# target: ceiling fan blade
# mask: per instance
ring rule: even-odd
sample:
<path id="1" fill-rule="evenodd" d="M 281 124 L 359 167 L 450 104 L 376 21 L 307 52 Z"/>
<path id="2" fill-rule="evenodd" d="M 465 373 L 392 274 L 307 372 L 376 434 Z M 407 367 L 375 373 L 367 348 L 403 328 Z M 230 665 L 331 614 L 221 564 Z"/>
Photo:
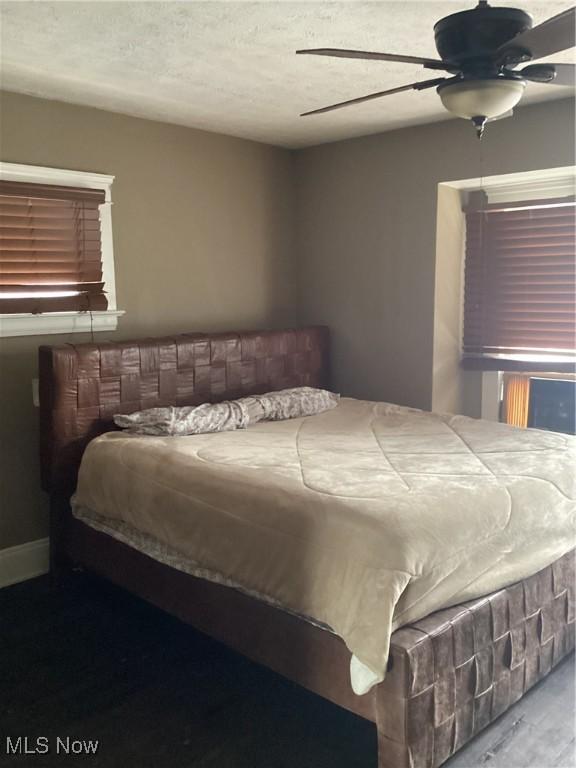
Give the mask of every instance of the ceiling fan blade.
<path id="1" fill-rule="evenodd" d="M 568 63 L 541 63 L 527 66 L 516 72 L 524 78 L 533 82 L 547 83 L 564 86 L 574 86 L 576 83 L 576 65 Z"/>
<path id="2" fill-rule="evenodd" d="M 301 114 L 300 116 L 305 116 L 322 113 L 342 108 L 348 106 L 379 98 L 385 96 L 409 90 L 422 90 L 436 86 L 443 82 L 447 78 L 436 78 L 436 79 L 418 82 L 407 85 L 394 88 L 341 102 L 325 107 L 309 111 Z"/>
<path id="3" fill-rule="evenodd" d="M 297 54 L 306 54 L 322 56 L 359 59 L 389 61 L 422 65 L 426 68 L 445 70 L 451 65 L 438 59 L 431 59 L 412 56 L 353 50 L 330 48 L 318 48 L 316 49 L 305 49 L 296 51 Z"/>
<path id="4" fill-rule="evenodd" d="M 576 7 L 573 7 L 549 19 L 537 26 L 518 35 L 503 45 L 498 49 L 497 54 L 501 54 L 505 60 L 508 53 L 512 55 L 517 51 L 526 51 L 530 53 L 532 59 L 537 59 L 574 47 L 576 43 Z"/>

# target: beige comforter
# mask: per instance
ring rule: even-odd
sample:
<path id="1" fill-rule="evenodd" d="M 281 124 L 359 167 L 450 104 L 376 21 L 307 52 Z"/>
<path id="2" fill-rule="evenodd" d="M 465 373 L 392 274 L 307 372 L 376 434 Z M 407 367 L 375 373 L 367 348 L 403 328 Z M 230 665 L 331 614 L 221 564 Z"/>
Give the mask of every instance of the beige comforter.
<path id="1" fill-rule="evenodd" d="M 337 408 L 319 415 L 275 423 L 262 423 L 243 431 L 185 437 L 137 437 L 114 432 L 93 440 L 84 455 L 74 505 L 78 514 L 128 524 L 226 580 L 334 629 L 360 663 L 374 674 L 365 688 L 384 677 L 391 631 L 432 611 L 490 592 L 537 571 L 573 547 L 576 504 L 576 438 L 551 433 L 520 429 L 464 417 L 433 414 L 386 404 L 344 399 Z"/>

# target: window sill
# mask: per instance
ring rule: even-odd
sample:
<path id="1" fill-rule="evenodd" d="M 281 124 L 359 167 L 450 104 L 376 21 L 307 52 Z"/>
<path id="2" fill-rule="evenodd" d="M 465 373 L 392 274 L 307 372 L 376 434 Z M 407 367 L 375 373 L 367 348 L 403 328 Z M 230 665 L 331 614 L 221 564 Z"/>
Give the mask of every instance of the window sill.
<path id="1" fill-rule="evenodd" d="M 79 332 L 85 333 L 117 330 L 118 318 L 126 313 L 121 310 L 104 310 L 106 311 L 80 312 L 58 312 L 38 314 L 0 314 L 0 337 L 31 336 L 53 334 L 65 334 Z"/>
<path id="2" fill-rule="evenodd" d="M 464 357 L 461 362 L 462 368 L 466 370 L 487 371 L 537 372 L 574 373 L 576 369 L 576 361 L 568 356 L 555 357 L 551 356 L 547 359 L 540 359 L 533 357 L 501 357 L 479 356 L 477 357 Z"/>

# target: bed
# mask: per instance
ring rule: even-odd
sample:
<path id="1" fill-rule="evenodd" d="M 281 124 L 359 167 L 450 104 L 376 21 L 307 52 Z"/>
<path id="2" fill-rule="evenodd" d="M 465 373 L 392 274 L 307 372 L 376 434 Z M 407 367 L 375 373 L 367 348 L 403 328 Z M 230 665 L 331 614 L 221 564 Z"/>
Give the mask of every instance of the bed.
<path id="1" fill-rule="evenodd" d="M 134 540 L 120 512 L 128 505 L 119 472 L 116 503 L 120 513 L 114 527 L 97 515 L 72 516 L 70 503 L 83 453 L 92 439 L 112 429 L 112 415 L 163 405 L 199 404 L 294 386 L 328 386 L 328 333 L 325 328 L 222 334 L 189 334 L 141 341 L 40 348 L 41 443 L 42 479 L 51 499 L 51 557 L 54 574 L 64 573 L 71 564 L 92 570 L 148 600 L 221 641 L 330 700 L 377 723 L 380 768 L 436 767 L 515 701 L 574 647 L 574 558 L 569 546 L 574 512 L 573 473 L 559 472 L 565 438 L 536 433 L 537 447 L 522 445 L 522 452 L 540 450 L 543 462 L 504 470 L 520 477 L 541 472 L 548 456 L 551 474 L 529 481 L 545 495 L 539 499 L 522 487 L 511 491 L 531 509 L 532 525 L 542 530 L 519 544 L 517 560 L 502 589 L 494 590 L 489 566 L 467 574 L 465 582 L 453 583 L 445 572 L 441 611 L 425 599 L 430 590 L 424 586 L 404 608 L 404 621 L 376 621 L 367 635 L 387 635 L 380 673 L 357 695 L 351 687 L 351 648 L 373 673 L 377 664 L 358 638 L 348 637 L 335 609 L 293 602 L 287 594 L 280 607 L 256 580 L 253 589 L 239 589 L 233 568 L 223 579 L 179 563 L 169 548 L 163 554 Z M 497 483 L 499 452 L 490 442 L 510 437 L 477 434 L 483 423 L 413 413 L 413 419 L 429 434 L 430 446 L 442 445 L 442 453 L 422 448 L 422 434 L 404 435 L 408 415 L 396 407 L 345 401 L 334 412 L 307 419 L 305 424 L 275 424 L 225 436 L 239 456 L 246 450 L 254 463 L 255 440 L 262 455 L 257 474 L 267 477 L 262 464 L 283 465 L 281 484 L 277 472 L 272 496 L 269 482 L 251 508 L 277 512 L 292 497 L 298 475 L 303 489 L 302 509 L 314 494 L 323 496 L 335 518 L 359 492 L 353 477 L 383 476 L 373 495 L 404 485 L 423 499 L 430 483 L 454 475 L 452 461 L 465 462 L 467 477 L 458 483 L 480 482 L 491 489 L 475 524 L 507 529 L 508 519 L 490 518 L 511 492 Z M 346 429 L 336 418 L 349 422 L 357 464 L 336 495 L 328 492 L 318 441 L 330 446 L 333 456 Z M 222 487 L 250 485 L 251 467 L 231 457 L 211 438 L 197 454 Z M 122 447 L 123 437 L 118 434 L 90 443 L 113 468 L 118 456 L 133 456 L 133 445 Z M 294 445 L 295 428 L 299 435 L 294 466 L 273 457 L 270 434 L 282 445 Z M 563 523 L 547 540 L 545 516 L 554 508 Z M 362 514 L 369 520 L 369 510 L 382 499 L 370 498 Z M 417 437 L 420 455 L 404 449 Z M 370 413 L 363 431 L 352 426 Z M 165 452 L 156 465 L 171 467 Z M 501 557 L 510 543 L 498 538 Z M 290 581 L 279 571 L 275 579 L 285 585 Z M 352 623 L 359 627 L 366 621 L 366 612 Z M 385 440 L 403 441 L 392 450 Z M 414 492 L 414 477 L 425 484 Z M 163 500 L 167 511 L 179 507 Z M 422 616 L 422 605 L 435 612 Z M 427 471 L 413 463 L 427 461 Z M 362 443 L 374 437 L 373 448 Z"/>

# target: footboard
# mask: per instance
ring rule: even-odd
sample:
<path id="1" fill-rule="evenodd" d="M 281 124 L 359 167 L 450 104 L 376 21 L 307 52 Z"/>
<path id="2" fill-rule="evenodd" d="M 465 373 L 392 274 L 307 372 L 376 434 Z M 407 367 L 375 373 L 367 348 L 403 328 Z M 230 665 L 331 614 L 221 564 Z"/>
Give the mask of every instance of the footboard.
<path id="1" fill-rule="evenodd" d="M 518 700 L 575 647 L 575 552 L 570 552 L 551 565 L 528 579 L 480 599 L 438 612 L 393 634 L 391 649 L 392 666 L 383 684 L 378 687 L 376 707 L 379 744 L 379 768 L 436 768 Z"/>

